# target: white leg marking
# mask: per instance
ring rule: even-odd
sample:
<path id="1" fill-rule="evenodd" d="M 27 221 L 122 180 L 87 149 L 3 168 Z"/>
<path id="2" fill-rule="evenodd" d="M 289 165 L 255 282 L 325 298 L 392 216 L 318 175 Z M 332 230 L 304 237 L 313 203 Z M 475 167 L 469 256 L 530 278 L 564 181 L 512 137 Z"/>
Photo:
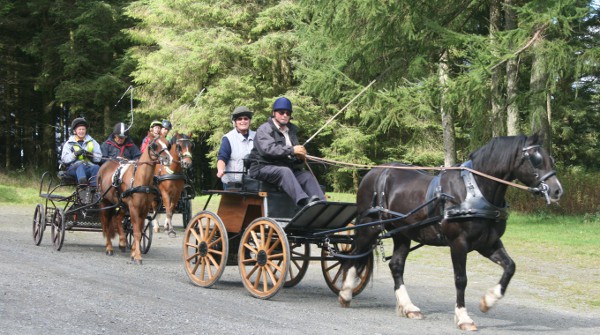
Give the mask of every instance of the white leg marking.
<path id="1" fill-rule="evenodd" d="M 343 301 L 350 302 L 352 299 L 352 292 L 356 285 L 357 277 L 356 273 L 356 269 L 353 265 L 347 272 L 347 274 L 340 291 L 339 296 Z"/>
<path id="2" fill-rule="evenodd" d="M 458 327 L 462 330 L 477 330 L 477 328 L 474 323 L 472 319 L 468 315 L 466 307 L 462 307 L 462 308 L 455 307 L 455 322 Z"/>
<path id="3" fill-rule="evenodd" d="M 483 298 L 482 305 L 480 309 L 484 312 L 486 312 L 498 302 L 503 296 L 501 292 L 501 285 L 497 284 L 486 292 Z"/>
<path id="4" fill-rule="evenodd" d="M 401 285 L 400 288 L 395 291 L 396 301 L 396 309 L 397 315 L 404 317 L 414 318 L 418 318 L 418 319 L 422 318 L 419 308 L 413 304 L 407 292 L 405 285 Z"/>

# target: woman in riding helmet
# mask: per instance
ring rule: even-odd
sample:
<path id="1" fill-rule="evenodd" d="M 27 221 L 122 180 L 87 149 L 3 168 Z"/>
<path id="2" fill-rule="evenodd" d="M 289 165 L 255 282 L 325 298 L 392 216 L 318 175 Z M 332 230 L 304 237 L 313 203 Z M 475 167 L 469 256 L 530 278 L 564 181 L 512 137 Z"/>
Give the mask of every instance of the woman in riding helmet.
<path id="1" fill-rule="evenodd" d="M 155 138 L 159 137 L 161 132 L 162 127 L 162 123 L 157 120 L 155 120 L 151 122 L 150 127 L 148 133 L 148 135 L 144 138 L 140 148 L 142 153 L 143 152 L 144 152 L 148 144 Z"/>
<path id="2" fill-rule="evenodd" d="M 170 140 L 171 136 L 168 136 L 169 133 L 172 129 L 172 125 L 170 121 L 166 120 L 162 120 L 162 128 L 160 132 L 160 135 L 164 137 L 168 140 Z"/>
<path id="3" fill-rule="evenodd" d="M 87 132 L 89 125 L 85 118 L 80 117 L 73 120 L 71 126 L 72 134 L 63 145 L 61 155 L 61 163 L 67 166 L 66 174 L 75 178 L 79 184 L 96 186 L 96 178 L 101 160 L 102 156 L 100 146 Z"/>

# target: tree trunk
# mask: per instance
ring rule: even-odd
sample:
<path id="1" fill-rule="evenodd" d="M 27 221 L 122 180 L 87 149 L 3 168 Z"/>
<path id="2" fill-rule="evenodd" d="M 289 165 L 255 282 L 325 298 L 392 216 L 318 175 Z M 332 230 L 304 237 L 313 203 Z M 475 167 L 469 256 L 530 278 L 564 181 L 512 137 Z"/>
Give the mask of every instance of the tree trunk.
<path id="1" fill-rule="evenodd" d="M 519 110 L 516 101 L 518 92 L 517 88 L 518 72 L 518 58 L 512 58 L 507 61 L 506 72 L 507 83 L 506 86 L 506 103 L 507 125 L 507 135 L 514 136 L 520 134 L 518 122 L 519 118 Z M 505 0 L 504 12 L 505 20 L 505 30 L 512 30 L 517 28 L 516 21 L 517 19 L 514 10 L 509 7 L 513 4 L 513 0 Z M 511 42 L 508 49 L 512 50 L 515 44 Z"/>
<path id="2" fill-rule="evenodd" d="M 530 97 L 531 129 L 532 133 L 539 133 L 545 139 L 544 146 L 550 154 L 551 144 L 551 136 L 548 112 L 546 108 L 549 104 L 547 101 L 547 97 L 546 84 L 548 77 L 545 60 L 540 48 L 542 41 L 543 40 L 539 39 L 534 42 L 533 48 L 534 53 L 531 72 L 530 85 Z"/>
<path id="3" fill-rule="evenodd" d="M 500 136 L 505 134 L 504 119 L 505 121 L 502 105 L 502 87 L 501 83 L 502 71 L 502 67 L 498 66 L 492 70 L 491 79 L 491 90 L 490 95 L 491 111 L 492 115 L 491 116 L 492 122 L 491 126 L 492 130 L 492 137 Z M 500 22 L 500 5 L 499 0 L 490 0 L 490 18 L 489 33 L 492 52 L 497 56 L 497 51 L 496 53 L 497 45 L 496 34 L 499 30 Z"/>
<path id="4" fill-rule="evenodd" d="M 446 49 L 441 56 L 439 67 L 439 81 L 441 89 L 440 105 L 440 109 L 442 121 L 444 152 L 444 162 L 445 166 L 453 166 L 456 162 L 455 137 L 455 129 L 451 110 L 449 104 L 445 103 L 446 98 L 448 75 L 449 71 L 448 64 L 448 55 Z"/>

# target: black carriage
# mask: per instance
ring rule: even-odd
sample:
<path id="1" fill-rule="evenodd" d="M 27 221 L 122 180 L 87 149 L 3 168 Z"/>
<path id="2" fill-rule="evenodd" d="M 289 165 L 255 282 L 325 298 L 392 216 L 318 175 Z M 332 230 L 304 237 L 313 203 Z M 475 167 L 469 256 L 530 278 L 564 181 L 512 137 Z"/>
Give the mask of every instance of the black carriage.
<path id="1" fill-rule="evenodd" d="M 336 295 L 340 291 L 343 279 L 341 273 L 341 256 L 351 251 L 353 240 L 352 227 L 356 214 L 356 203 L 317 201 L 298 209 L 288 195 L 273 185 L 253 179 L 244 174 L 238 189 L 204 191 L 210 195 L 203 210 L 195 215 L 186 228 L 183 243 L 185 270 L 191 281 L 200 287 L 211 287 L 218 281 L 227 265 L 238 265 L 240 275 L 245 287 L 254 297 L 265 299 L 272 297 L 283 287 L 292 287 L 299 283 L 306 273 L 311 261 L 319 261 L 327 285 Z M 367 265 L 358 275 L 360 282 L 353 291 L 353 295 L 359 294 L 366 286 L 371 276 L 373 265 L 373 254 L 369 253 Z M 221 195 L 217 213 L 206 210 L 213 195 Z M 320 249 L 319 256 L 311 256 L 311 249 Z"/>
<path id="2" fill-rule="evenodd" d="M 39 195 L 43 202 L 36 205 L 33 221 L 33 238 L 35 245 L 40 245 L 47 225 L 51 230 L 51 240 L 55 250 L 60 251 L 63 245 L 66 231 L 86 231 L 101 232 L 102 228 L 99 215 L 100 194 L 96 193 L 96 187 L 85 185 L 79 185 L 76 180 L 60 171 L 56 178 L 49 172 L 45 172 L 40 179 Z M 140 251 L 145 254 L 149 251 L 152 241 L 151 216 L 146 219 L 142 235 Z M 126 235 L 127 247 L 131 248 L 133 237 L 133 231 L 129 215 L 125 215 L 123 225 Z"/>

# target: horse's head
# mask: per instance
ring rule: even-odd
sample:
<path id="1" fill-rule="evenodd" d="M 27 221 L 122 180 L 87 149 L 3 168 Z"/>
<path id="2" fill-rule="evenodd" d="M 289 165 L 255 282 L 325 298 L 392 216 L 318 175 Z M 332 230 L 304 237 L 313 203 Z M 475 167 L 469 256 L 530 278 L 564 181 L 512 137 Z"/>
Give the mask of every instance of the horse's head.
<path id="1" fill-rule="evenodd" d="M 171 139 L 171 145 L 175 145 L 176 154 L 181 165 L 185 169 L 186 169 L 192 166 L 192 154 L 194 147 L 194 143 L 191 139 L 191 135 L 180 134 L 176 133 Z"/>
<path id="2" fill-rule="evenodd" d="M 151 141 L 147 148 L 150 158 L 154 161 L 159 161 L 163 165 L 167 166 L 171 164 L 173 160 L 171 153 L 169 152 L 171 148 L 171 144 L 163 137 L 158 137 Z"/>
<path id="3" fill-rule="evenodd" d="M 552 202 L 557 202 L 563 194 L 563 190 L 554 170 L 554 160 L 546 151 L 542 146 L 543 139 L 536 134 L 527 138 L 524 145 L 520 150 L 517 160 L 517 167 L 514 172 L 516 178 L 531 188 L 533 192 L 544 197 L 549 205 Z"/>

